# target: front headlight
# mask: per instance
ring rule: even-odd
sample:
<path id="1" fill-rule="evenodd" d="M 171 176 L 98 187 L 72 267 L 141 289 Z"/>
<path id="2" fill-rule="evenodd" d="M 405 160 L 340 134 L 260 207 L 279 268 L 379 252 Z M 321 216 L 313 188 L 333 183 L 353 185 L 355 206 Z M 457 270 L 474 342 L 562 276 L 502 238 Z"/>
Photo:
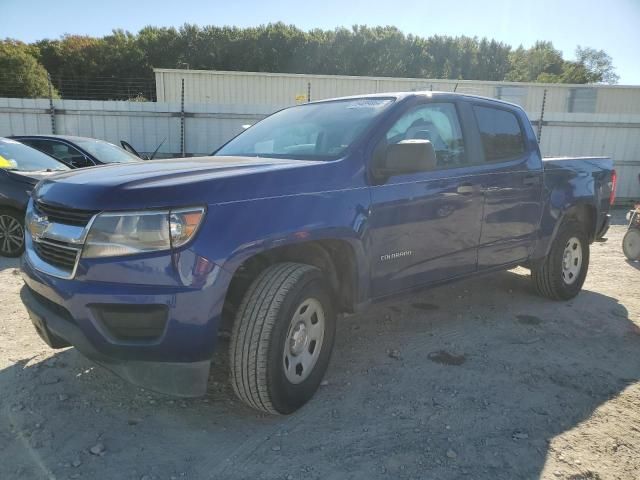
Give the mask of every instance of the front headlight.
<path id="1" fill-rule="evenodd" d="M 107 212 L 98 215 L 91 225 L 85 243 L 82 256 L 88 258 L 119 256 L 166 250 L 184 245 L 195 235 L 204 215 L 203 207 L 169 210 L 160 210 L 114 213 Z"/>

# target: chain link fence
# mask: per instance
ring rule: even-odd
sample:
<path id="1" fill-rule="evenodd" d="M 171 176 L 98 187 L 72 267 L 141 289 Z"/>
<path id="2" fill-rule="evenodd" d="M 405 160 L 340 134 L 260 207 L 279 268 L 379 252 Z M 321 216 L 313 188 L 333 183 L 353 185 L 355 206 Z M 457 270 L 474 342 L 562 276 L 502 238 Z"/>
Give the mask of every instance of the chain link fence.
<path id="1" fill-rule="evenodd" d="M 0 72 L 0 98 L 54 98 L 76 100 L 113 100 L 146 101 L 153 102 L 157 100 L 155 79 L 151 77 L 98 77 L 50 76 L 26 74 L 19 74 L 11 72 Z"/>

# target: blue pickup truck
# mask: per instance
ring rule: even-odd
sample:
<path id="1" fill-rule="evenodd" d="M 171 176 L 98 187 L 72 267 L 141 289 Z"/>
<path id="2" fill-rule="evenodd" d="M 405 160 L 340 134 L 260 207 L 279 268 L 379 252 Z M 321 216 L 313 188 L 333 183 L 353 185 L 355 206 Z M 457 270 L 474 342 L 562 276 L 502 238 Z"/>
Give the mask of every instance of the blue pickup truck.
<path id="1" fill-rule="evenodd" d="M 526 113 L 518 106 L 485 98 L 449 93 L 413 92 L 362 96 L 316 102 L 284 109 L 255 124 L 208 157 L 101 166 L 61 174 L 41 181 L 33 191 L 26 216 L 26 249 L 21 263 L 25 285 L 21 294 L 37 332 L 53 349 L 71 345 L 134 384 L 171 395 L 194 396 L 205 394 L 212 356 L 220 330 L 230 331 L 230 379 L 237 396 L 248 405 L 264 412 L 288 414 L 312 398 L 325 373 L 333 347 L 337 317 L 418 288 L 520 265 L 529 268 L 537 292 L 550 299 L 567 300 L 579 294 L 587 273 L 590 244 L 606 233 L 616 177 L 609 158 L 542 158 Z"/>

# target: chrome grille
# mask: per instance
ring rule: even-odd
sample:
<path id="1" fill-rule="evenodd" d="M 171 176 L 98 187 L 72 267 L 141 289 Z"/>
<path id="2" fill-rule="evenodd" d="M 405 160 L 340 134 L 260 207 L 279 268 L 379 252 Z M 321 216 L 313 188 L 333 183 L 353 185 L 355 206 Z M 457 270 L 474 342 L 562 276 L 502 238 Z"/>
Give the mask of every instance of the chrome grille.
<path id="1" fill-rule="evenodd" d="M 41 259 L 48 263 L 71 273 L 75 266 L 77 257 L 80 250 L 79 248 L 66 245 L 61 242 L 45 241 L 34 241 L 33 246 L 36 253 Z"/>
<path id="2" fill-rule="evenodd" d="M 73 209 L 55 206 L 38 201 L 35 204 L 35 209 L 42 215 L 46 216 L 50 222 L 79 226 L 85 226 L 97 212 L 92 210 Z"/>

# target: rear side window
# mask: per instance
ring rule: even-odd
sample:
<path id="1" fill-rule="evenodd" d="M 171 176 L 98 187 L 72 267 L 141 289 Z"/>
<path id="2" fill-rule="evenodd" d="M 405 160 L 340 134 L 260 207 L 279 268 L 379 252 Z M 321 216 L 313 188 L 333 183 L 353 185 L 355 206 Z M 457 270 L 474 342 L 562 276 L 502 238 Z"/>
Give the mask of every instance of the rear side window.
<path id="1" fill-rule="evenodd" d="M 498 161 L 512 159 L 517 157 L 523 155 L 525 151 L 522 131 L 516 115 L 511 112 L 500 109 L 488 107 L 474 106 L 474 111 L 480 133 L 485 155 L 486 161 Z"/>

